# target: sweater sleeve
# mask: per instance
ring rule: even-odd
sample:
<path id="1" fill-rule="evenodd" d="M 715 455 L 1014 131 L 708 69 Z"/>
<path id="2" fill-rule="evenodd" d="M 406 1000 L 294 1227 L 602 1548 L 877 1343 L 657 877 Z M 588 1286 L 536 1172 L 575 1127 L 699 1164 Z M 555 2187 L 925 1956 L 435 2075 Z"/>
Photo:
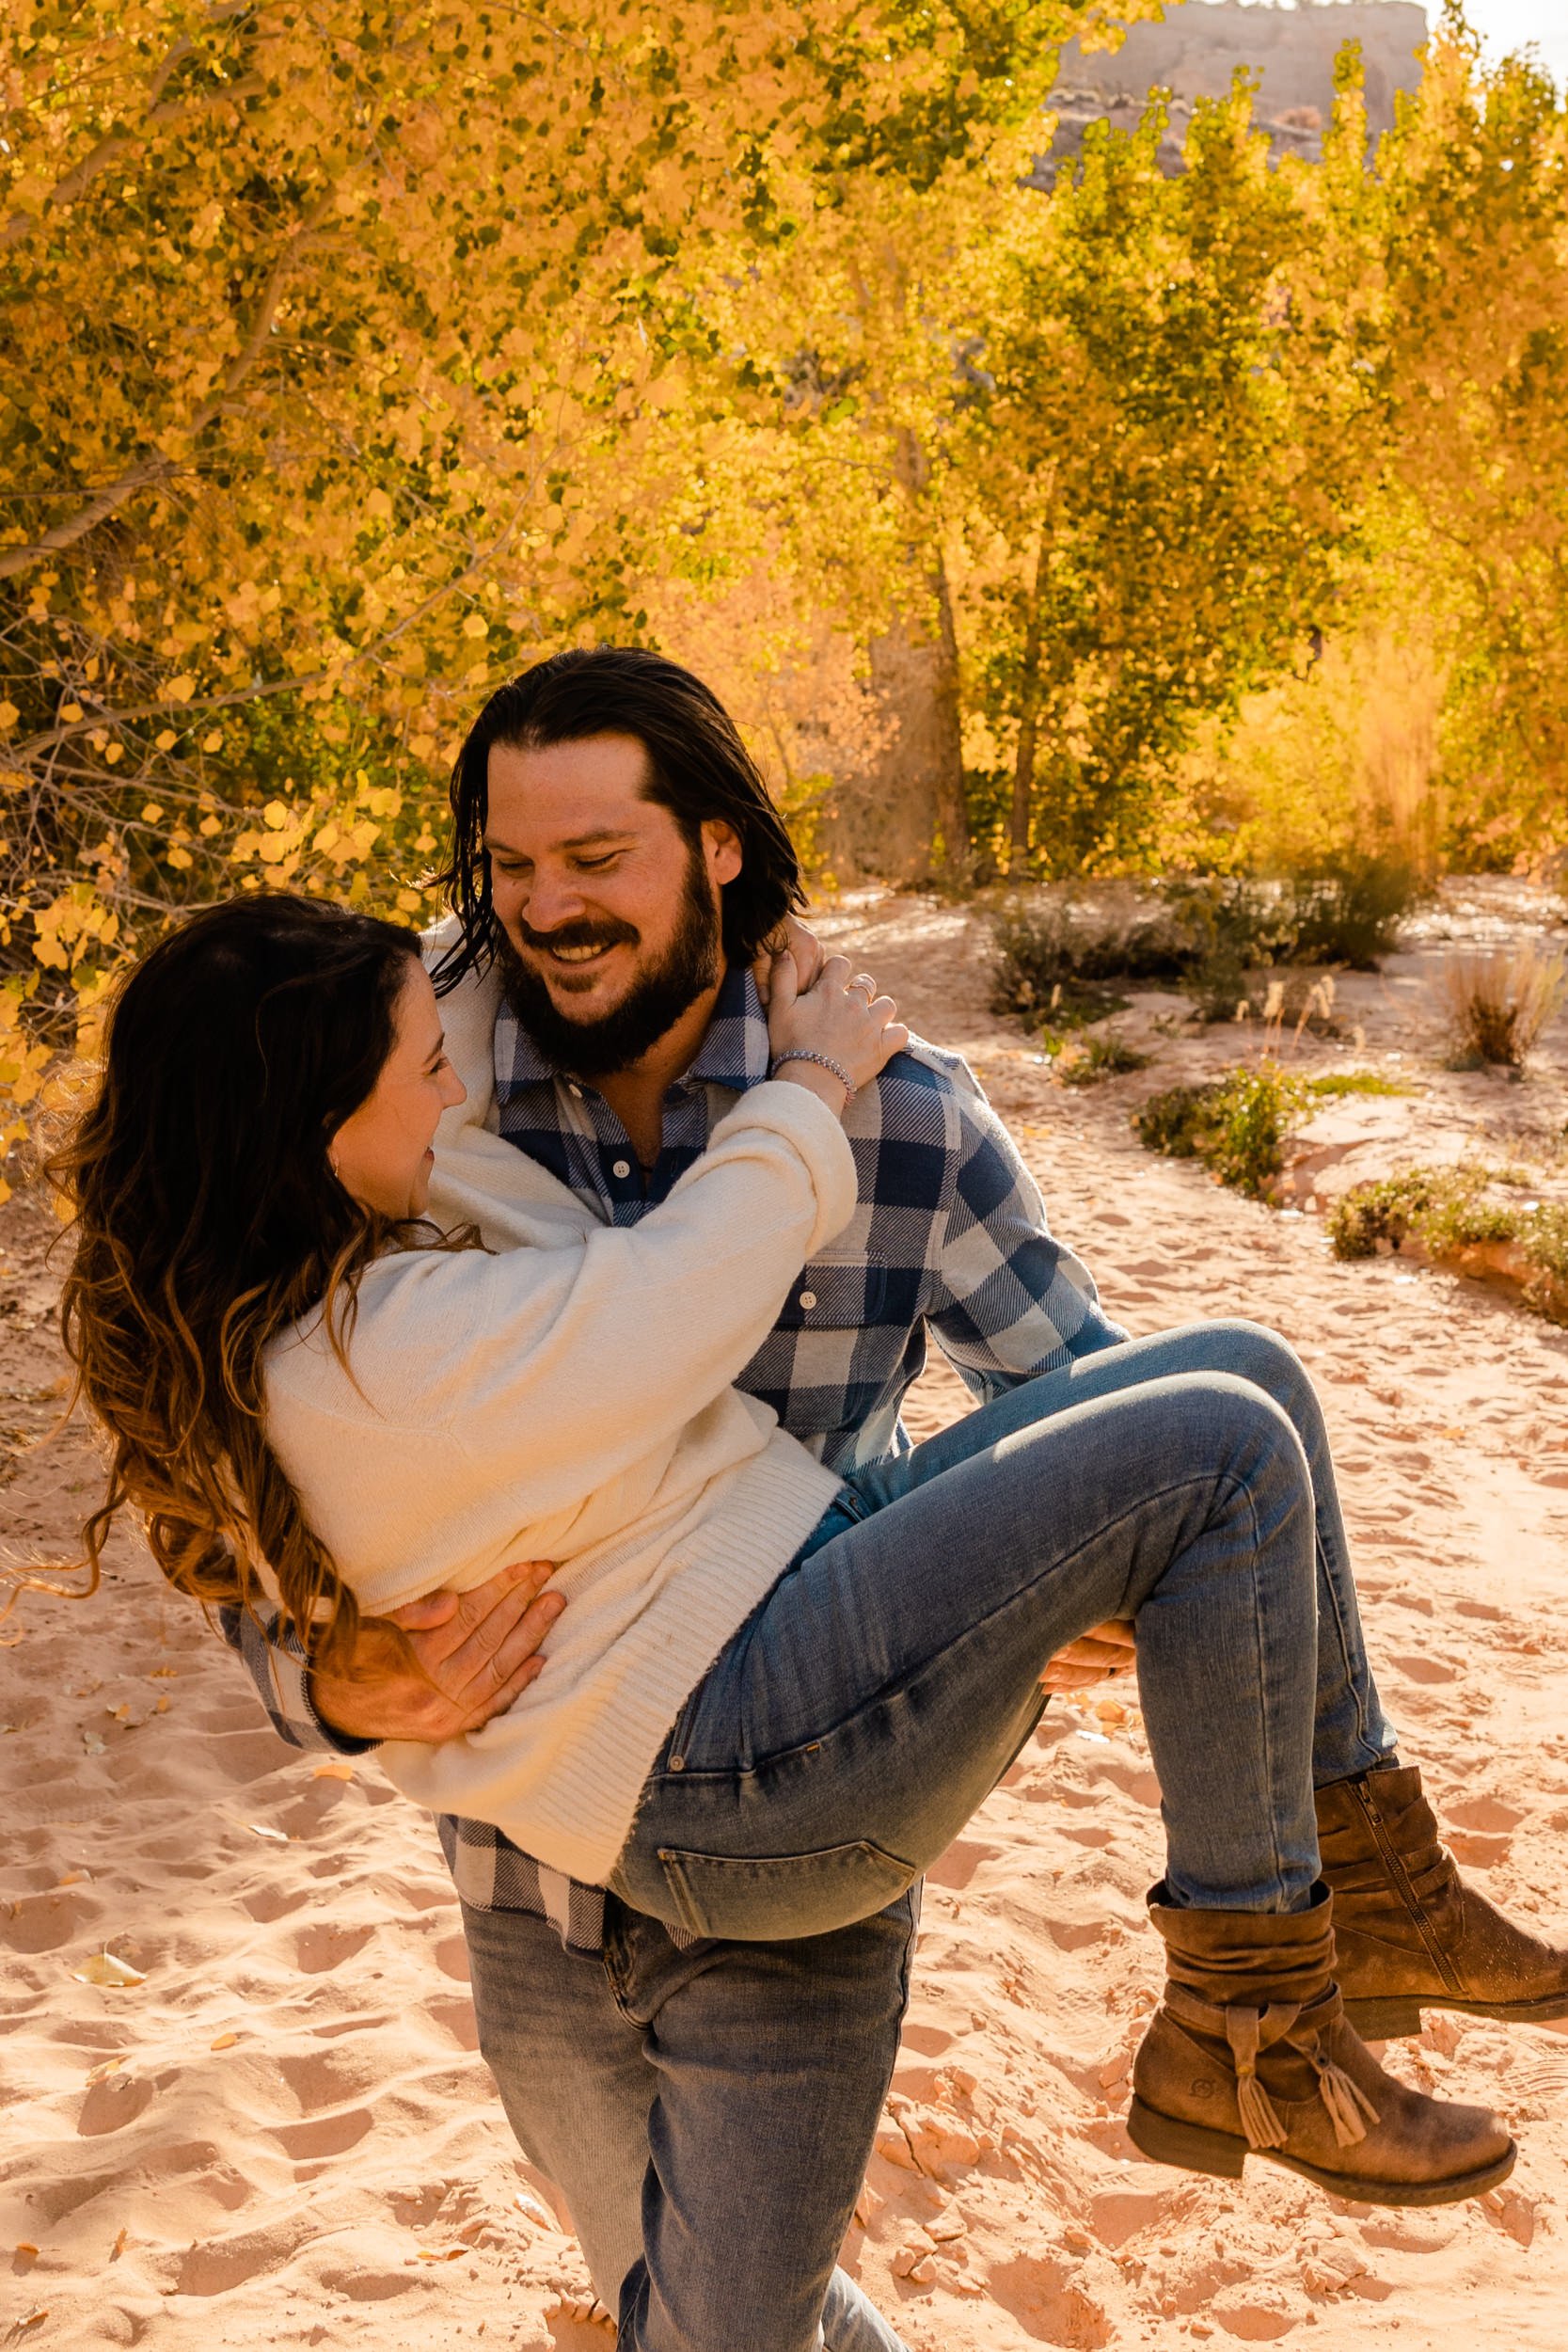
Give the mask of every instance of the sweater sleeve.
<path id="1" fill-rule="evenodd" d="M 370 1270 L 350 1347 L 356 1391 L 372 1419 L 429 1438 L 436 1429 L 476 1478 L 515 1482 L 520 1520 L 575 1508 L 602 1485 L 675 1438 L 729 1387 L 768 1330 L 803 1263 L 841 1231 L 856 1206 L 855 1159 L 839 1120 L 809 1090 L 779 1081 L 754 1086 L 714 1130 L 709 1150 L 634 1228 L 597 1228 L 584 1239 L 497 1253 L 411 1253 Z"/>

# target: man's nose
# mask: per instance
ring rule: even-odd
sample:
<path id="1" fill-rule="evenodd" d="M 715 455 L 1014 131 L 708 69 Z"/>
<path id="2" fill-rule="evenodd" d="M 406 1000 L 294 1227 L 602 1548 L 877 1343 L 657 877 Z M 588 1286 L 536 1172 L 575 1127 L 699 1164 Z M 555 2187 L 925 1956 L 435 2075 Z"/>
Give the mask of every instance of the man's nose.
<path id="1" fill-rule="evenodd" d="M 567 874 L 536 870 L 517 900 L 517 912 L 536 932 L 553 931 L 568 922 L 581 919 L 586 910 L 584 898 L 576 879 Z"/>

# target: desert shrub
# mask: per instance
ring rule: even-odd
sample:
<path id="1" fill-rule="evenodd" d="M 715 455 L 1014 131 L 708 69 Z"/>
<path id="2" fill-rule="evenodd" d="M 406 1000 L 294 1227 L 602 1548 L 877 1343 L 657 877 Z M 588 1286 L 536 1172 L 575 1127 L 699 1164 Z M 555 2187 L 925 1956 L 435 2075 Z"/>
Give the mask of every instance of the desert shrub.
<path id="1" fill-rule="evenodd" d="M 1522 1295 L 1527 1305 L 1557 1323 L 1568 1323 L 1568 1207 L 1560 1203 L 1520 1203 L 1497 1198 L 1490 1187 L 1504 1180 L 1498 1171 L 1478 1167 L 1412 1169 L 1355 1187 L 1333 1206 L 1326 1222 L 1334 1255 L 1345 1261 L 1370 1258 L 1384 1241 L 1396 1250 L 1411 1238 L 1434 1260 L 1452 1259 L 1478 1246 L 1513 1244 L 1523 1267 Z"/>
<path id="2" fill-rule="evenodd" d="M 1528 942 L 1517 950 L 1459 951 L 1448 957 L 1439 986 L 1460 1062 L 1520 1069 L 1546 1024 L 1568 993 L 1568 969 L 1563 957 Z"/>
<path id="3" fill-rule="evenodd" d="M 1053 1073 L 1066 1085 L 1079 1089 L 1147 1067 L 1151 1057 L 1132 1047 L 1126 1040 L 1113 1031 L 1101 1036 L 1062 1041 L 1053 1057 Z"/>
<path id="4" fill-rule="evenodd" d="M 1283 1146 L 1292 1113 L 1301 1105 L 1301 1082 L 1268 1060 L 1255 1067 L 1237 1069 L 1202 1087 L 1175 1087 L 1156 1095 L 1134 1115 L 1134 1126 L 1145 1147 L 1171 1157 L 1197 1157 L 1224 1184 L 1252 1198 L 1267 1198 L 1283 1168 Z"/>
<path id="5" fill-rule="evenodd" d="M 993 1010 L 1037 1018 L 1048 1012 L 1058 1025 L 1072 1025 L 1122 1008 L 1125 1000 L 1104 984 L 1112 978 L 1141 980 L 1175 979 L 1182 969 L 1183 944 L 1156 906 L 1148 915 L 1101 927 L 1050 907 L 1004 916 L 994 924 Z"/>
<path id="6" fill-rule="evenodd" d="M 1376 854 L 1350 854 L 1291 877 L 1285 887 L 1293 931 L 1289 960 L 1300 962 L 1344 964 L 1354 970 L 1376 970 L 1380 958 L 1395 949 L 1405 919 L 1430 892 L 1414 868 L 1401 859 Z"/>

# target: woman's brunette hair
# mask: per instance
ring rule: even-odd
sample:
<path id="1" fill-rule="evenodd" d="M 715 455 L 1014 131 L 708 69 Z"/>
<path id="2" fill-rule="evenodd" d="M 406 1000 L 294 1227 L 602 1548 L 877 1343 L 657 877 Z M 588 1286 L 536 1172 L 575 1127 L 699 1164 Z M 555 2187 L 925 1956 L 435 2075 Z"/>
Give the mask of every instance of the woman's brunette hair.
<path id="1" fill-rule="evenodd" d="M 725 954 L 734 964 L 752 961 L 791 910 L 804 905 L 798 856 L 762 773 L 717 695 L 692 673 L 645 648 L 604 646 L 565 650 L 531 667 L 495 691 L 474 723 L 456 757 L 450 787 L 452 825 L 449 864 L 440 876 L 462 932 L 436 971 L 436 991 L 443 994 L 470 970 L 483 969 L 495 952 L 496 939 L 484 835 L 488 815 L 488 757 L 496 744 L 535 751 L 609 732 L 640 741 L 649 763 L 646 798 L 671 811 L 690 845 L 705 820 L 721 820 L 733 827 L 741 847 L 741 871 L 721 890 L 721 931 Z"/>
<path id="2" fill-rule="evenodd" d="M 125 1506 L 143 1514 L 151 1552 L 170 1584 L 204 1602 L 255 1606 L 261 1560 L 276 1578 L 288 1628 L 314 1659 L 345 1660 L 358 1624 L 356 1605 L 309 1526 L 263 1432 L 263 1351 L 275 1334 L 320 1305 L 341 1347 L 358 1272 L 402 1229 L 362 1208 L 334 1176 L 329 1138 L 372 1091 L 395 1041 L 397 1002 L 420 953 L 416 933 L 338 907 L 280 894 L 242 898 L 198 913 L 146 954 L 120 988 L 108 1019 L 102 1078 L 69 1143 L 50 1160 L 49 1174 L 73 1210 L 76 1252 L 63 1289 L 62 1327 L 78 1387 L 110 1436 L 109 1491 L 83 1530 L 92 1590 L 107 1535 Z"/>

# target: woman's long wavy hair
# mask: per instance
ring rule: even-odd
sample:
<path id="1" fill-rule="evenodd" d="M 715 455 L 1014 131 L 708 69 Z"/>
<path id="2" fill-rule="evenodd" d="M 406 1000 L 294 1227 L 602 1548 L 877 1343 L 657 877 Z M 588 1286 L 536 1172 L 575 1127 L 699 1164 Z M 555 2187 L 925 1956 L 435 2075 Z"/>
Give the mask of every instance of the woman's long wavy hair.
<path id="1" fill-rule="evenodd" d="M 109 1488 L 82 1532 L 92 1590 L 107 1536 L 127 1506 L 144 1517 L 150 1550 L 170 1584 L 205 1603 L 256 1608 L 261 1560 L 276 1579 L 288 1629 L 319 1663 L 341 1664 L 357 1631 L 358 1613 L 265 1438 L 262 1359 L 269 1341 L 302 1315 L 324 1306 L 335 1346 L 346 1344 L 357 1275 L 381 1248 L 414 1233 L 359 1206 L 332 1173 L 328 1144 L 338 1126 L 371 1095 L 395 1041 L 397 1004 L 420 952 L 416 933 L 341 908 L 277 893 L 239 898 L 198 913 L 150 950 L 122 984 L 108 1019 L 103 1073 L 93 1098 L 48 1171 L 72 1210 L 76 1248 L 61 1300 L 63 1334 L 82 1394 L 109 1434 Z"/>

